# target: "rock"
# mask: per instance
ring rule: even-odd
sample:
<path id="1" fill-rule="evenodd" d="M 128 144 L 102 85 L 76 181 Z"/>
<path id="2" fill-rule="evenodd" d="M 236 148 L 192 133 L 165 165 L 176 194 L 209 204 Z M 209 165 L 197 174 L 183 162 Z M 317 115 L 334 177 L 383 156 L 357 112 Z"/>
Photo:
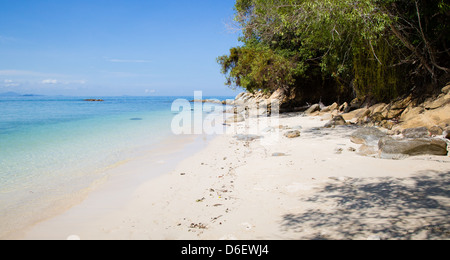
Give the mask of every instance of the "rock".
<path id="1" fill-rule="evenodd" d="M 412 110 L 420 111 L 421 109 L 424 111 L 421 113 L 417 113 L 413 114 L 412 111 L 405 117 L 402 115 L 401 121 L 398 127 L 402 129 L 421 127 L 426 127 L 430 128 L 436 125 L 441 125 L 445 126 L 445 124 L 450 124 L 450 103 L 442 107 L 436 109 L 430 110 L 424 110 L 423 108 L 415 108 Z"/>
<path id="2" fill-rule="evenodd" d="M 225 121 L 226 124 L 235 123 L 246 121 L 245 120 L 244 116 L 240 115 L 242 114 L 236 114 L 238 115 L 235 115 L 231 117 L 226 120 Z"/>
<path id="3" fill-rule="evenodd" d="M 346 121 L 342 116 L 338 115 L 339 116 L 335 116 L 323 127 L 328 128 L 330 128 L 334 126 L 341 125 L 347 125 L 347 123 Z"/>
<path id="4" fill-rule="evenodd" d="M 104 100 L 102 99 L 84 99 L 84 101 L 89 102 L 104 102 Z"/>
<path id="5" fill-rule="evenodd" d="M 332 112 L 337 109 L 338 109 L 339 105 L 337 103 L 333 103 L 333 104 L 329 106 L 324 108 L 321 112 Z"/>
<path id="6" fill-rule="evenodd" d="M 447 127 L 443 132 L 443 137 L 447 139 L 450 139 L 450 127 Z"/>
<path id="7" fill-rule="evenodd" d="M 402 133 L 405 138 L 420 138 L 432 136 L 426 127 L 419 127 L 417 128 L 410 128 L 403 130 L 403 132 Z"/>
<path id="8" fill-rule="evenodd" d="M 335 154 L 342 154 L 343 150 L 343 148 L 336 148 L 335 150 Z"/>
<path id="9" fill-rule="evenodd" d="M 382 154 L 396 154 L 413 156 L 420 155 L 432 155 L 445 156 L 448 154 L 447 147 L 447 142 L 440 139 L 424 138 L 407 139 L 403 139 L 397 140 L 390 137 L 383 137 L 379 142 L 379 149 Z"/>
<path id="10" fill-rule="evenodd" d="M 384 137 L 388 135 L 378 129 L 373 127 L 370 128 L 361 128 L 355 131 L 350 137 L 351 141 L 356 144 L 377 145 L 378 145 L 379 140 Z"/>
<path id="11" fill-rule="evenodd" d="M 248 135 L 241 134 L 237 134 L 239 135 L 235 135 L 234 138 L 235 138 L 239 141 L 245 141 L 250 142 L 261 138 L 263 137 L 255 135 L 247 134 Z"/>
<path id="12" fill-rule="evenodd" d="M 430 110 L 436 109 L 446 105 L 446 104 L 450 103 L 450 94 L 441 94 L 438 98 L 429 100 L 426 102 L 424 104 L 425 109 Z"/>
<path id="13" fill-rule="evenodd" d="M 360 109 L 363 104 L 365 100 L 366 99 L 355 98 L 355 99 L 351 101 L 349 107 L 350 112 L 351 110 Z"/>
<path id="14" fill-rule="evenodd" d="M 412 119 L 423 113 L 425 111 L 424 108 L 420 107 L 416 107 L 412 108 L 413 107 L 407 107 L 409 108 L 405 109 L 403 113 L 401 114 L 400 121 L 404 122 Z"/>
<path id="15" fill-rule="evenodd" d="M 320 104 L 315 104 L 313 105 L 305 111 L 305 114 L 309 115 L 315 112 L 320 111 L 321 107 L 320 109 Z"/>
<path id="16" fill-rule="evenodd" d="M 348 113 L 350 111 L 350 107 L 346 101 L 345 103 L 340 106 L 339 105 L 338 112 L 343 113 Z"/>
<path id="17" fill-rule="evenodd" d="M 377 146 L 375 146 L 363 144 L 359 149 L 358 152 L 359 155 L 366 156 L 370 156 L 378 154 L 378 151 Z"/>
<path id="18" fill-rule="evenodd" d="M 450 92 L 450 85 L 448 85 L 443 88 L 442 89 L 442 93 L 447 94 L 449 94 Z"/>
<path id="19" fill-rule="evenodd" d="M 434 126 L 428 129 L 428 130 L 432 136 L 439 136 L 443 134 L 443 129 L 439 126 Z"/>
<path id="20" fill-rule="evenodd" d="M 290 138 L 296 138 L 301 136 L 301 132 L 297 130 L 291 130 L 293 131 L 289 131 L 284 134 L 285 137 Z"/>
<path id="21" fill-rule="evenodd" d="M 343 115 L 342 115 L 345 120 L 350 120 L 354 118 L 359 118 L 363 117 L 367 115 L 370 115 L 371 111 L 369 109 L 365 108 L 361 108 L 345 114 Z"/>

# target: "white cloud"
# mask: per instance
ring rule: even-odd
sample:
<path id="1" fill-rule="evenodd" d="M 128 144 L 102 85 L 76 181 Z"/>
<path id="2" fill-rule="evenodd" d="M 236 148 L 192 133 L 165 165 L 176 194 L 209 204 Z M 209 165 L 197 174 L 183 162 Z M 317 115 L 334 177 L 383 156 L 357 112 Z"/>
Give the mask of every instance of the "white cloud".
<path id="1" fill-rule="evenodd" d="M 0 70 L 0 76 L 9 76 L 14 77 L 18 76 L 25 77 L 64 77 L 65 75 L 50 73 L 45 73 L 33 71 L 19 70 Z"/>
<path id="2" fill-rule="evenodd" d="M 9 87 L 16 87 L 20 85 L 19 83 L 15 82 L 14 81 L 9 79 L 5 79 L 4 82 L 4 86 Z"/>
<path id="3" fill-rule="evenodd" d="M 45 84 L 58 84 L 59 82 L 58 80 L 54 79 L 48 79 L 44 80 L 40 83 Z"/>
<path id="4" fill-rule="evenodd" d="M 152 89 L 153 90 L 147 89 L 146 88 L 145 93 L 150 93 L 151 94 L 156 93 L 156 90 Z"/>

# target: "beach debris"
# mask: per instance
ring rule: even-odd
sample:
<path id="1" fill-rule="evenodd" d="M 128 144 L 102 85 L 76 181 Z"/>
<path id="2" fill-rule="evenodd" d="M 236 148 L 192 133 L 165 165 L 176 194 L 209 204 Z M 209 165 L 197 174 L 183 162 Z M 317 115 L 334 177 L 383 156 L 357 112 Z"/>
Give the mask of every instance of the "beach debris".
<path id="1" fill-rule="evenodd" d="M 196 203 L 202 202 L 207 198 L 204 197 L 195 201 L 198 202 Z"/>
<path id="2" fill-rule="evenodd" d="M 181 176 L 185 176 L 187 174 L 185 173 L 180 173 Z"/>
<path id="3" fill-rule="evenodd" d="M 287 155 L 285 153 L 275 152 L 277 153 L 273 153 L 272 156 L 273 157 L 282 157 Z"/>
<path id="4" fill-rule="evenodd" d="M 342 154 L 343 150 L 343 148 L 336 148 L 335 150 L 335 154 Z"/>
<path id="5" fill-rule="evenodd" d="M 349 147 L 348 150 L 350 152 L 356 152 L 356 149 L 352 147 Z"/>
<path id="6" fill-rule="evenodd" d="M 293 138 L 297 138 L 301 136 L 301 132 L 297 130 L 291 130 L 293 131 L 289 131 L 284 134 L 284 136 L 291 139 Z"/>
<path id="7" fill-rule="evenodd" d="M 235 138 L 239 141 L 244 141 L 249 142 L 259 139 L 263 138 L 260 136 L 249 134 L 237 134 L 239 135 L 235 135 L 234 138 Z"/>
<path id="8" fill-rule="evenodd" d="M 197 223 L 199 224 L 195 223 L 191 223 L 189 227 L 189 228 L 194 229 L 207 229 L 207 226 L 206 225 L 202 223 Z"/>
<path id="9" fill-rule="evenodd" d="M 248 231 L 252 229 L 253 227 L 253 225 L 247 222 L 241 223 L 241 225 L 245 227 L 243 228 Z"/>

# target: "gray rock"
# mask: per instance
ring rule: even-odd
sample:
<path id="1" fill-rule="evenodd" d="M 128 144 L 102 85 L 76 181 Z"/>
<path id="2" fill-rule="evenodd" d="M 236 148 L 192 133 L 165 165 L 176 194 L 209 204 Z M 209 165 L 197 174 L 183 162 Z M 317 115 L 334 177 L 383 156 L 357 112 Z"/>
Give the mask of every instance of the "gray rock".
<path id="1" fill-rule="evenodd" d="M 430 133 L 426 127 L 420 127 L 418 128 L 411 128 L 403 130 L 403 132 L 402 133 L 405 138 L 418 138 L 429 137 L 430 135 Z"/>
<path id="2" fill-rule="evenodd" d="M 397 140 L 390 137 L 383 137 L 379 142 L 379 149 L 382 154 L 399 154 L 412 156 L 421 155 L 431 155 L 446 156 L 448 153 L 447 148 L 447 144 L 444 140 L 438 139 L 427 138 L 405 139 L 401 139 Z"/>
<path id="3" fill-rule="evenodd" d="M 249 142 L 259 139 L 263 138 L 260 136 L 248 134 L 247 135 L 241 134 L 237 134 L 239 135 L 235 135 L 234 138 L 235 138 L 239 141 L 245 141 Z"/>
<path id="4" fill-rule="evenodd" d="M 373 127 L 369 128 L 361 128 L 356 131 L 352 134 L 350 138 L 353 143 L 358 144 L 374 145 L 378 145 L 379 140 L 387 135 L 378 129 Z"/>
<path id="5" fill-rule="evenodd" d="M 343 117 L 339 115 L 338 116 L 334 116 L 324 127 L 326 128 L 330 128 L 334 126 L 341 125 L 346 125 L 347 123 Z"/>
<path id="6" fill-rule="evenodd" d="M 291 130 L 293 131 L 289 131 L 284 134 L 285 137 L 290 138 L 296 138 L 301 136 L 301 132 L 297 130 Z"/>

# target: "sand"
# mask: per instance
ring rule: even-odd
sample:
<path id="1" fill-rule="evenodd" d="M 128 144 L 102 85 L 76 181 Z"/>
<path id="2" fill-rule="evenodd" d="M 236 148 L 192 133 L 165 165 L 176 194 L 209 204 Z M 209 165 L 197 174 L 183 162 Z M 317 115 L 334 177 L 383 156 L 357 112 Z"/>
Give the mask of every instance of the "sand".
<path id="1" fill-rule="evenodd" d="M 351 143 L 349 136 L 356 129 L 347 125 L 325 130 L 321 127 L 327 122 L 318 117 L 305 117 L 299 114 L 281 115 L 278 121 L 268 122 L 277 130 L 261 127 L 253 131 L 258 122 L 255 117 L 234 125 L 232 133 L 215 136 L 205 147 L 174 165 L 170 162 L 160 161 L 160 165 L 169 164 L 171 169 L 157 177 L 128 180 L 130 176 L 141 176 L 153 171 L 154 157 L 141 158 L 113 169 L 118 175 L 93 193 L 82 203 L 60 215 L 35 225 L 21 239 L 124 239 L 207 240 L 230 239 L 248 240 L 336 239 L 450 239 L 450 156 L 420 156 L 407 158 L 403 160 L 389 160 L 363 156 L 355 152 L 361 146 Z M 300 130 L 301 137 L 289 139 L 282 135 L 286 130 L 280 129 L 279 125 Z M 263 138 L 251 141 L 240 141 L 235 138 L 235 134 L 257 134 Z M 196 142 L 205 143 L 201 137 Z"/>

